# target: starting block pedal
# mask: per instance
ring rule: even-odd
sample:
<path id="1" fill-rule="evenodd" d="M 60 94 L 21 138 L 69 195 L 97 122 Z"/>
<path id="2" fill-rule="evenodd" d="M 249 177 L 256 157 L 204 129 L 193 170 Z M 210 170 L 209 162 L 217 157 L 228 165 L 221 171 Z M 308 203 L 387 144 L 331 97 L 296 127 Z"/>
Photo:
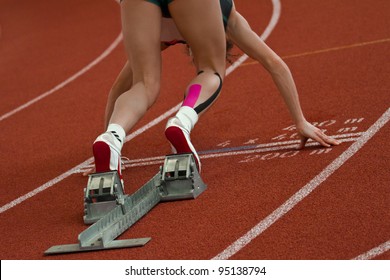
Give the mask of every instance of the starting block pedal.
<path id="1" fill-rule="evenodd" d="M 177 154 L 166 156 L 162 170 L 161 195 L 161 201 L 170 201 L 186 199 L 194 199 L 200 195 L 207 187 L 202 180 L 198 171 L 192 154 Z"/>
<path id="2" fill-rule="evenodd" d="M 122 183 L 116 170 L 111 172 L 99 173 L 90 174 L 87 186 L 84 190 L 84 224 L 91 224 L 97 221 L 114 208 L 119 204 L 123 204 L 125 196 Z"/>
<path id="3" fill-rule="evenodd" d="M 167 155 L 163 166 L 157 174 L 144 185 L 131 195 L 125 195 L 123 189 L 122 183 L 117 172 L 96 173 L 90 175 L 87 187 L 84 191 L 84 222 L 87 224 L 94 223 L 88 228 L 78 235 L 79 244 L 58 245 L 50 248 L 45 252 L 45 255 L 77 252 L 143 246 L 152 238 L 146 238 L 122 240 L 114 240 L 120 235 L 140 219 L 161 201 L 170 201 L 188 199 L 194 199 L 200 195 L 206 188 L 206 187 L 199 174 L 192 154 Z"/>

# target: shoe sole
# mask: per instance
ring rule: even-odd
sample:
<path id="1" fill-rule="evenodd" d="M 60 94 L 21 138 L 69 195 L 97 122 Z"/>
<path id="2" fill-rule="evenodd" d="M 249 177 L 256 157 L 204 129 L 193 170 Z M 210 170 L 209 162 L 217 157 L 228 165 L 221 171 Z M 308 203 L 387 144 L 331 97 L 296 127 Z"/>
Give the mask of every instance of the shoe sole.
<path id="1" fill-rule="evenodd" d="M 112 171 L 110 169 L 110 160 L 111 152 L 110 147 L 107 143 L 100 141 L 93 143 L 93 153 L 95 162 L 96 172 L 97 173 Z"/>
<path id="2" fill-rule="evenodd" d="M 178 153 L 192 153 L 194 156 L 198 170 L 200 171 L 200 164 L 199 159 L 196 152 L 192 150 L 182 130 L 178 127 L 174 126 L 169 126 L 165 131 L 165 135 L 168 140 Z"/>

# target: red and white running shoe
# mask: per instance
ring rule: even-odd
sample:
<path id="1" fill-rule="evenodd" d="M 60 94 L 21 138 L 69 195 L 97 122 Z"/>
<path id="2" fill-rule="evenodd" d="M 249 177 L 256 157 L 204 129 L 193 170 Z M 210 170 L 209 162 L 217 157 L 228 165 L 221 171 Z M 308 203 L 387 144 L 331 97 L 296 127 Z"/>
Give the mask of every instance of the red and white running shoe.
<path id="1" fill-rule="evenodd" d="M 120 177 L 122 180 L 121 165 L 121 153 L 119 148 L 115 141 L 119 142 L 111 132 L 105 132 L 98 137 L 93 144 L 93 152 L 95 163 L 96 173 L 106 172 L 110 171 L 117 170 Z"/>
<path id="2" fill-rule="evenodd" d="M 201 170 L 201 166 L 200 159 L 194 147 L 191 142 L 190 137 L 190 130 L 186 128 L 186 126 L 180 121 L 178 117 L 174 117 L 169 119 L 166 126 L 165 135 L 168 140 L 171 144 L 174 152 L 179 153 L 192 153 L 196 162 L 198 168 L 199 174 Z"/>

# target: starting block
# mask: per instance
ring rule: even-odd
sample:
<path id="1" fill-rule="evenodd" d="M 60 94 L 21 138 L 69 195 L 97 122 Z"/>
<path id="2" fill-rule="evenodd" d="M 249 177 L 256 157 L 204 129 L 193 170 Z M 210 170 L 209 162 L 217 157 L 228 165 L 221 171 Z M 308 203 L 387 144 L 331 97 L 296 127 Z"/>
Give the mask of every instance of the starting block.
<path id="1" fill-rule="evenodd" d="M 91 224 L 97 221 L 101 218 L 107 213 L 118 205 L 123 203 L 125 196 L 123 189 L 123 185 L 121 181 L 117 172 L 96 173 L 91 174 L 88 181 L 87 188 L 84 189 L 84 224 Z"/>
<path id="2" fill-rule="evenodd" d="M 192 154 L 166 155 L 164 163 L 159 172 L 144 185 L 131 195 L 124 194 L 123 185 L 116 171 L 111 172 L 90 174 L 87 187 L 84 190 L 84 222 L 92 225 L 78 235 L 79 244 L 60 245 L 54 246 L 45 251 L 45 255 L 77 252 L 143 246 L 152 238 L 145 238 L 122 240 L 114 240 L 120 235 L 140 219 L 161 201 L 171 201 L 187 199 L 194 199 L 200 195 L 207 187 L 201 178 L 198 171 Z"/>
<path id="3" fill-rule="evenodd" d="M 194 199 L 200 195 L 206 188 L 206 187 L 199 174 L 192 154 L 179 154 L 177 155 L 170 155 L 166 156 L 162 170 L 162 179 L 160 189 L 161 201 L 170 201 L 188 199 Z"/>

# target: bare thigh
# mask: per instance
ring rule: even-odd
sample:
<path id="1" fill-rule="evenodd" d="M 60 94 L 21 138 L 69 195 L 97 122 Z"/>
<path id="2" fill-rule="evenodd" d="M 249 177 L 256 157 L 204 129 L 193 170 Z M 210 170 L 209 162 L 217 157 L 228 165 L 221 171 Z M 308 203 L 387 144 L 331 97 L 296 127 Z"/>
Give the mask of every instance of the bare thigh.
<path id="1" fill-rule="evenodd" d="M 161 66 L 160 35 L 161 31 L 161 9 L 156 5 L 144 0 L 123 0 L 121 4 L 122 25 L 125 49 L 133 71 L 133 84 L 141 81 L 144 82 L 152 82 L 159 81 L 160 78 Z"/>
<path id="2" fill-rule="evenodd" d="M 174 0 L 169 6 L 170 12 L 180 32 L 191 48 L 194 58 L 198 70 L 211 70 L 217 72 L 223 77 L 225 72 L 226 42 L 219 0 Z"/>
<path id="3" fill-rule="evenodd" d="M 156 100 L 160 89 L 161 65 L 160 39 L 161 25 L 161 8 L 144 0 L 123 0 L 121 4 L 122 28 L 126 52 L 132 71 L 132 84 L 130 89 L 119 96 L 115 103 L 109 123 L 114 123 L 120 125 L 124 128 L 125 132 L 129 132 L 132 127 L 137 123 Z"/>

